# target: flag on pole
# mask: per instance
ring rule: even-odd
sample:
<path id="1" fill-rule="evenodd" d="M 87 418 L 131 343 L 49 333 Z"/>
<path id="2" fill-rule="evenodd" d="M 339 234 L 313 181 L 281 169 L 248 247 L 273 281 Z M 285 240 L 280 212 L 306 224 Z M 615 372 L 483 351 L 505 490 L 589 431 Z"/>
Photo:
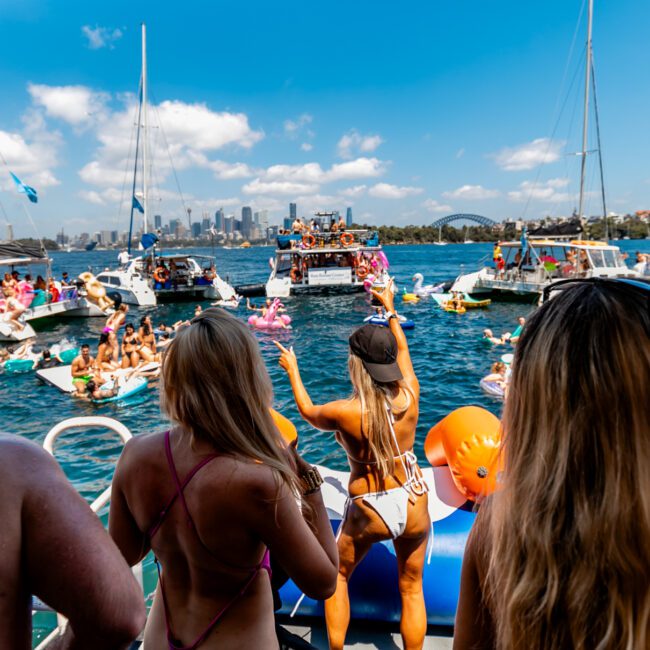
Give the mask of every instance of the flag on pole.
<path id="1" fill-rule="evenodd" d="M 37 203 L 38 201 L 37 191 L 33 188 L 23 183 L 13 172 L 9 172 L 12 178 L 16 185 L 19 192 L 26 194 L 29 200 L 33 203 Z"/>
<path id="2" fill-rule="evenodd" d="M 140 202 L 139 201 L 134 195 L 132 201 L 132 206 L 135 210 L 136 208 L 140 213 L 144 214 L 144 209 Z"/>
<path id="3" fill-rule="evenodd" d="M 522 249 L 521 252 L 522 259 L 525 257 L 529 247 L 528 242 L 527 229 L 525 225 L 524 226 L 522 232 L 520 241 Z"/>

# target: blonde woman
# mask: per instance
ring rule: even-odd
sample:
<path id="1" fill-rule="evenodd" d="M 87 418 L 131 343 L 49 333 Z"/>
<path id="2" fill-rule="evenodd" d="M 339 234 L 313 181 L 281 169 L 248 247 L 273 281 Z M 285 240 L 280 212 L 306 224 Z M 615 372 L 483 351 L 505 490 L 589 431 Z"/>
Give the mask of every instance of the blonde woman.
<path id="1" fill-rule="evenodd" d="M 255 338 L 244 324 L 220 309 L 207 309 L 178 332 L 166 352 L 162 375 L 161 402 L 173 425 L 169 432 L 137 436 L 126 445 L 115 472 L 108 530 L 131 566 L 139 562 L 151 548 L 157 559 L 160 577 L 143 639 L 146 648 L 198 648 L 202 650 L 240 648 L 279 648 L 275 630 L 268 552 L 301 589 L 317 600 L 329 597 L 334 592 L 337 569 L 336 545 L 322 498 L 318 473 L 286 446 L 270 414 L 272 387 Z M 296 503 L 300 495 L 308 522 Z"/>
<path id="2" fill-rule="evenodd" d="M 413 452 L 418 415 L 419 385 L 413 369 L 405 336 L 394 312 L 392 281 L 381 294 L 373 293 L 385 308 L 391 329 L 368 324 L 354 332 L 350 338 L 349 372 L 354 392 L 351 398 L 315 406 L 302 383 L 295 354 L 276 343 L 281 350 L 280 365 L 287 371 L 300 414 L 313 426 L 321 430 L 335 431 L 337 440 L 346 451 L 350 467 L 349 496 L 338 536 L 339 571 L 336 594 L 324 603 L 330 648 L 343 649 L 350 616 L 347 580 L 375 542 L 392 539 L 396 551 L 399 586 L 402 602 L 401 632 L 405 650 L 421 649 L 426 631 L 426 616 L 422 586 L 422 578 L 429 527 L 427 488 Z"/>
<path id="3" fill-rule="evenodd" d="M 511 385 L 503 416 L 503 453 L 505 462 L 502 489 L 487 499 L 481 507 L 465 551 L 454 645 L 455 650 L 486 648 L 523 649 L 638 650 L 650 647 L 650 417 L 647 392 L 650 385 L 650 284 L 635 280 L 565 280 L 551 285 L 554 295 L 528 321 L 516 349 Z"/>

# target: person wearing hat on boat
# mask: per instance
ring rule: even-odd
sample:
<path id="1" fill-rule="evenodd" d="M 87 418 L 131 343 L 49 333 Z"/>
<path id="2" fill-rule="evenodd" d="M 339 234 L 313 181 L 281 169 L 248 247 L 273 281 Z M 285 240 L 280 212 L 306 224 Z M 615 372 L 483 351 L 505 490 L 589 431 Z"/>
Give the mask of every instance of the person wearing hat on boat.
<path id="1" fill-rule="evenodd" d="M 413 450 L 418 414 L 420 389 L 412 364 L 406 339 L 394 310 L 393 280 L 382 291 L 371 293 L 384 307 L 390 328 L 368 324 L 356 330 L 349 338 L 350 351 L 348 367 L 354 393 L 350 398 L 319 405 L 314 404 L 302 381 L 295 352 L 275 342 L 281 353 L 279 364 L 287 372 L 300 414 L 311 426 L 324 431 L 335 431 L 336 439 L 346 452 L 350 468 L 349 495 L 338 534 L 339 570 L 336 593 L 324 603 L 330 649 L 343 649 L 350 616 L 348 582 L 353 572 L 374 543 L 392 539 L 397 559 L 399 589 L 402 600 L 401 632 L 405 648 L 421 648 L 427 627 L 422 578 L 430 523 L 426 485 Z"/>
<path id="2" fill-rule="evenodd" d="M 120 553 L 106 532 L 100 520 L 66 478 L 55 459 L 38 445 L 14 434 L 0 434 L 0 548 L 0 648 L 25 650 L 32 647 L 32 595 L 37 596 L 68 620 L 67 630 L 47 646 L 56 649 L 81 648 L 107 650 L 128 647 L 144 626 L 146 615 L 143 592 Z"/>

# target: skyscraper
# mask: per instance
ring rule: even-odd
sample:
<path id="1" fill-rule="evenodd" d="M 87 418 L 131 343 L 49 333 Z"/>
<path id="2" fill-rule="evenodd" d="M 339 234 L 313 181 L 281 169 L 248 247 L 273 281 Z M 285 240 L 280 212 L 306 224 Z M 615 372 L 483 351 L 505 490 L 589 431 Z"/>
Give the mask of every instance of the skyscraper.
<path id="1" fill-rule="evenodd" d="M 293 220 L 289 217 L 285 217 L 283 221 L 283 226 L 285 230 L 291 230 Z"/>
<path id="2" fill-rule="evenodd" d="M 241 229 L 243 236 L 247 238 L 251 236 L 251 232 L 253 223 L 252 210 L 249 206 L 243 206 L 242 209 L 242 224 Z"/>
<path id="3" fill-rule="evenodd" d="M 154 214 L 154 229 L 159 231 L 162 227 L 162 219 L 161 215 L 156 214 L 155 216 Z"/>
<path id="4" fill-rule="evenodd" d="M 346 214 L 346 226 L 347 228 L 351 227 L 351 226 L 353 222 L 352 209 L 351 207 L 347 207 Z"/>
<path id="5" fill-rule="evenodd" d="M 235 220 L 234 215 L 228 215 L 230 216 L 224 218 L 224 229 L 226 234 L 232 234 L 234 231 L 234 224 Z"/>
<path id="6" fill-rule="evenodd" d="M 295 203 L 290 203 L 289 206 L 289 216 L 292 222 L 296 219 L 297 215 L 297 204 Z"/>
<path id="7" fill-rule="evenodd" d="M 203 234 L 207 234 L 209 231 L 212 225 L 210 220 L 209 217 L 204 216 L 201 222 L 200 233 Z"/>
<path id="8" fill-rule="evenodd" d="M 219 232 L 224 232 L 225 228 L 225 217 L 223 208 L 219 208 L 215 213 L 215 229 Z"/>

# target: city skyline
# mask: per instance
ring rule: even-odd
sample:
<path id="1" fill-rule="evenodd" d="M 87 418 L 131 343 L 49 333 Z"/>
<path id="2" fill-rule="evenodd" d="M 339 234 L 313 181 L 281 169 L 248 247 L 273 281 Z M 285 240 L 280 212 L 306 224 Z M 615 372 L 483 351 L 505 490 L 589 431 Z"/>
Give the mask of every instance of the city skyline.
<path id="1" fill-rule="evenodd" d="M 54 236 L 61 226 L 69 233 L 128 228 L 134 116 L 140 67 L 140 21 L 148 21 L 152 177 L 149 213 L 187 221 L 187 207 L 198 218 L 206 211 L 238 214 L 242 206 L 268 211 L 269 223 L 282 223 L 289 203 L 297 203 L 304 217 L 317 210 L 345 210 L 350 205 L 361 222 L 425 225 L 446 214 L 470 211 L 499 220 L 569 215 L 577 206 L 585 20 L 581 1 L 525 5 L 508 0 L 496 6 L 424 3 L 407 12 L 390 11 L 389 3 L 330 4 L 327 11 L 289 1 L 283 10 L 256 1 L 253 22 L 244 6 L 208 6 L 181 13 L 148 1 L 135 6 L 120 0 L 104 7 L 68 0 L 59 12 L 43 0 L 0 6 L 0 80 L 4 97 L 0 112 L 0 151 L 21 180 L 38 191 L 39 203 L 27 206 L 41 236 Z M 642 107 L 650 95 L 637 62 L 647 58 L 642 40 L 631 36 L 630 26 L 650 20 L 650 7 L 624 0 L 616 4 L 595 2 L 594 46 L 608 209 L 619 214 L 645 209 L 650 185 L 645 159 L 650 137 Z M 5 168 L 0 175 L 0 204 L 17 237 L 35 235 Z M 588 155 L 586 215 L 601 212 L 596 156 Z M 212 29 L 214 25 L 246 25 L 249 44 L 243 57 L 237 29 Z M 317 48 L 314 44 L 329 38 L 345 39 L 346 48 Z M 180 47 L 176 33 L 192 34 Z M 376 43 L 390 38 L 391 46 L 378 48 Z M 596 150 L 592 127 L 588 150 Z M 218 32 L 218 47 L 207 46 Z M 235 53 L 224 65 L 223 52 Z"/>

